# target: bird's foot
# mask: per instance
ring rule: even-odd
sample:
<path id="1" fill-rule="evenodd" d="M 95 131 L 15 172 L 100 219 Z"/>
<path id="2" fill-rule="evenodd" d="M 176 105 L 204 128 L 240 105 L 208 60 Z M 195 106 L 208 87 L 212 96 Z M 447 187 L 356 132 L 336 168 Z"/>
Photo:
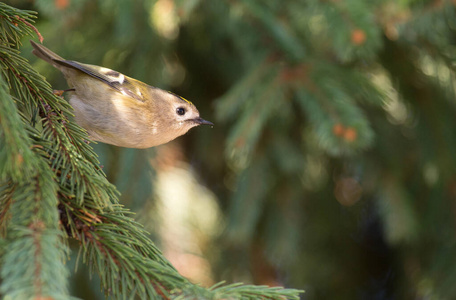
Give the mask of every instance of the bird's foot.
<path id="1" fill-rule="evenodd" d="M 53 90 L 53 94 L 60 97 L 64 94 L 63 93 L 71 91 L 75 91 L 75 89 L 73 88 L 69 89 L 63 90 Z"/>

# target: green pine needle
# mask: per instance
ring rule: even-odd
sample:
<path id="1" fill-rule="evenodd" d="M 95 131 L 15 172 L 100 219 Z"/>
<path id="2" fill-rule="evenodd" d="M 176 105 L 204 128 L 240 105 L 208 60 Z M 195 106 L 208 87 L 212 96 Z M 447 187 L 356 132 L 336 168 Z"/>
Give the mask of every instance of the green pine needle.
<path id="1" fill-rule="evenodd" d="M 137 297 L 145 299 L 297 299 L 301 291 L 259 286 L 239 285 L 215 286 L 208 289 L 193 284 L 179 274 L 148 237 L 142 226 L 134 221 L 130 212 L 120 205 L 116 188 L 107 181 L 91 146 L 86 143 L 88 139 L 87 133 L 72 121 L 72 108 L 65 100 L 53 94 L 50 85 L 29 64 L 19 53 L 20 40 L 25 36 L 41 35 L 32 24 L 36 13 L 15 9 L 0 2 L 0 63 L 1 67 L 0 86 L 0 201 L 0 241 L 1 277 L 0 292 L 5 298 L 22 299 L 50 297 L 54 299 L 69 299 L 65 260 L 68 254 L 68 239 L 75 239 L 80 245 L 78 260 L 88 265 L 90 270 L 100 277 L 102 290 L 112 299 L 123 299 Z M 250 135 L 258 135 L 258 129 Z"/>

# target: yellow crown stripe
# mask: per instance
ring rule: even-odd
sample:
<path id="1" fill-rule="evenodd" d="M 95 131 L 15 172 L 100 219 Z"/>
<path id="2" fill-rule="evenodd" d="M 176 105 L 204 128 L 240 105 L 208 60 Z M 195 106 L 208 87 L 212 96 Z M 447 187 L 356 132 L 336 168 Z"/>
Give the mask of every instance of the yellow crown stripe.
<path id="1" fill-rule="evenodd" d="M 192 105 L 194 104 L 190 101 L 181 96 L 178 95 L 170 91 L 167 92 L 169 93 L 186 102 L 190 104 L 191 105 Z"/>

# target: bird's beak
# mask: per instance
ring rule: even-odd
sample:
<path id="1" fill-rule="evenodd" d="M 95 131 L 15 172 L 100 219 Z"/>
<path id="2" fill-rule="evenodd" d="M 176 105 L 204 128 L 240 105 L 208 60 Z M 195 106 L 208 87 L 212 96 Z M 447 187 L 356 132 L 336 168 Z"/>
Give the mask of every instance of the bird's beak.
<path id="1" fill-rule="evenodd" d="M 209 125 L 214 126 L 214 124 L 212 122 L 205 120 L 200 117 L 192 120 L 194 121 L 194 122 L 199 125 Z"/>

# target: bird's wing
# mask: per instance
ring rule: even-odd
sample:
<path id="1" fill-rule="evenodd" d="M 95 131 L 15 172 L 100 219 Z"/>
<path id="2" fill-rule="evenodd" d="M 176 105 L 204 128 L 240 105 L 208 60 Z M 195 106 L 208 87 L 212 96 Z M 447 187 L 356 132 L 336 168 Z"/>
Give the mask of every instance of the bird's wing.
<path id="1" fill-rule="evenodd" d="M 143 102 L 145 101 L 144 95 L 140 91 L 139 87 L 144 86 L 150 87 L 149 86 L 141 82 L 129 77 L 124 75 L 119 72 L 106 68 L 93 65 L 80 63 L 75 61 L 65 60 L 53 60 L 58 64 L 68 67 L 76 69 L 101 81 L 107 84 L 121 93 Z"/>

